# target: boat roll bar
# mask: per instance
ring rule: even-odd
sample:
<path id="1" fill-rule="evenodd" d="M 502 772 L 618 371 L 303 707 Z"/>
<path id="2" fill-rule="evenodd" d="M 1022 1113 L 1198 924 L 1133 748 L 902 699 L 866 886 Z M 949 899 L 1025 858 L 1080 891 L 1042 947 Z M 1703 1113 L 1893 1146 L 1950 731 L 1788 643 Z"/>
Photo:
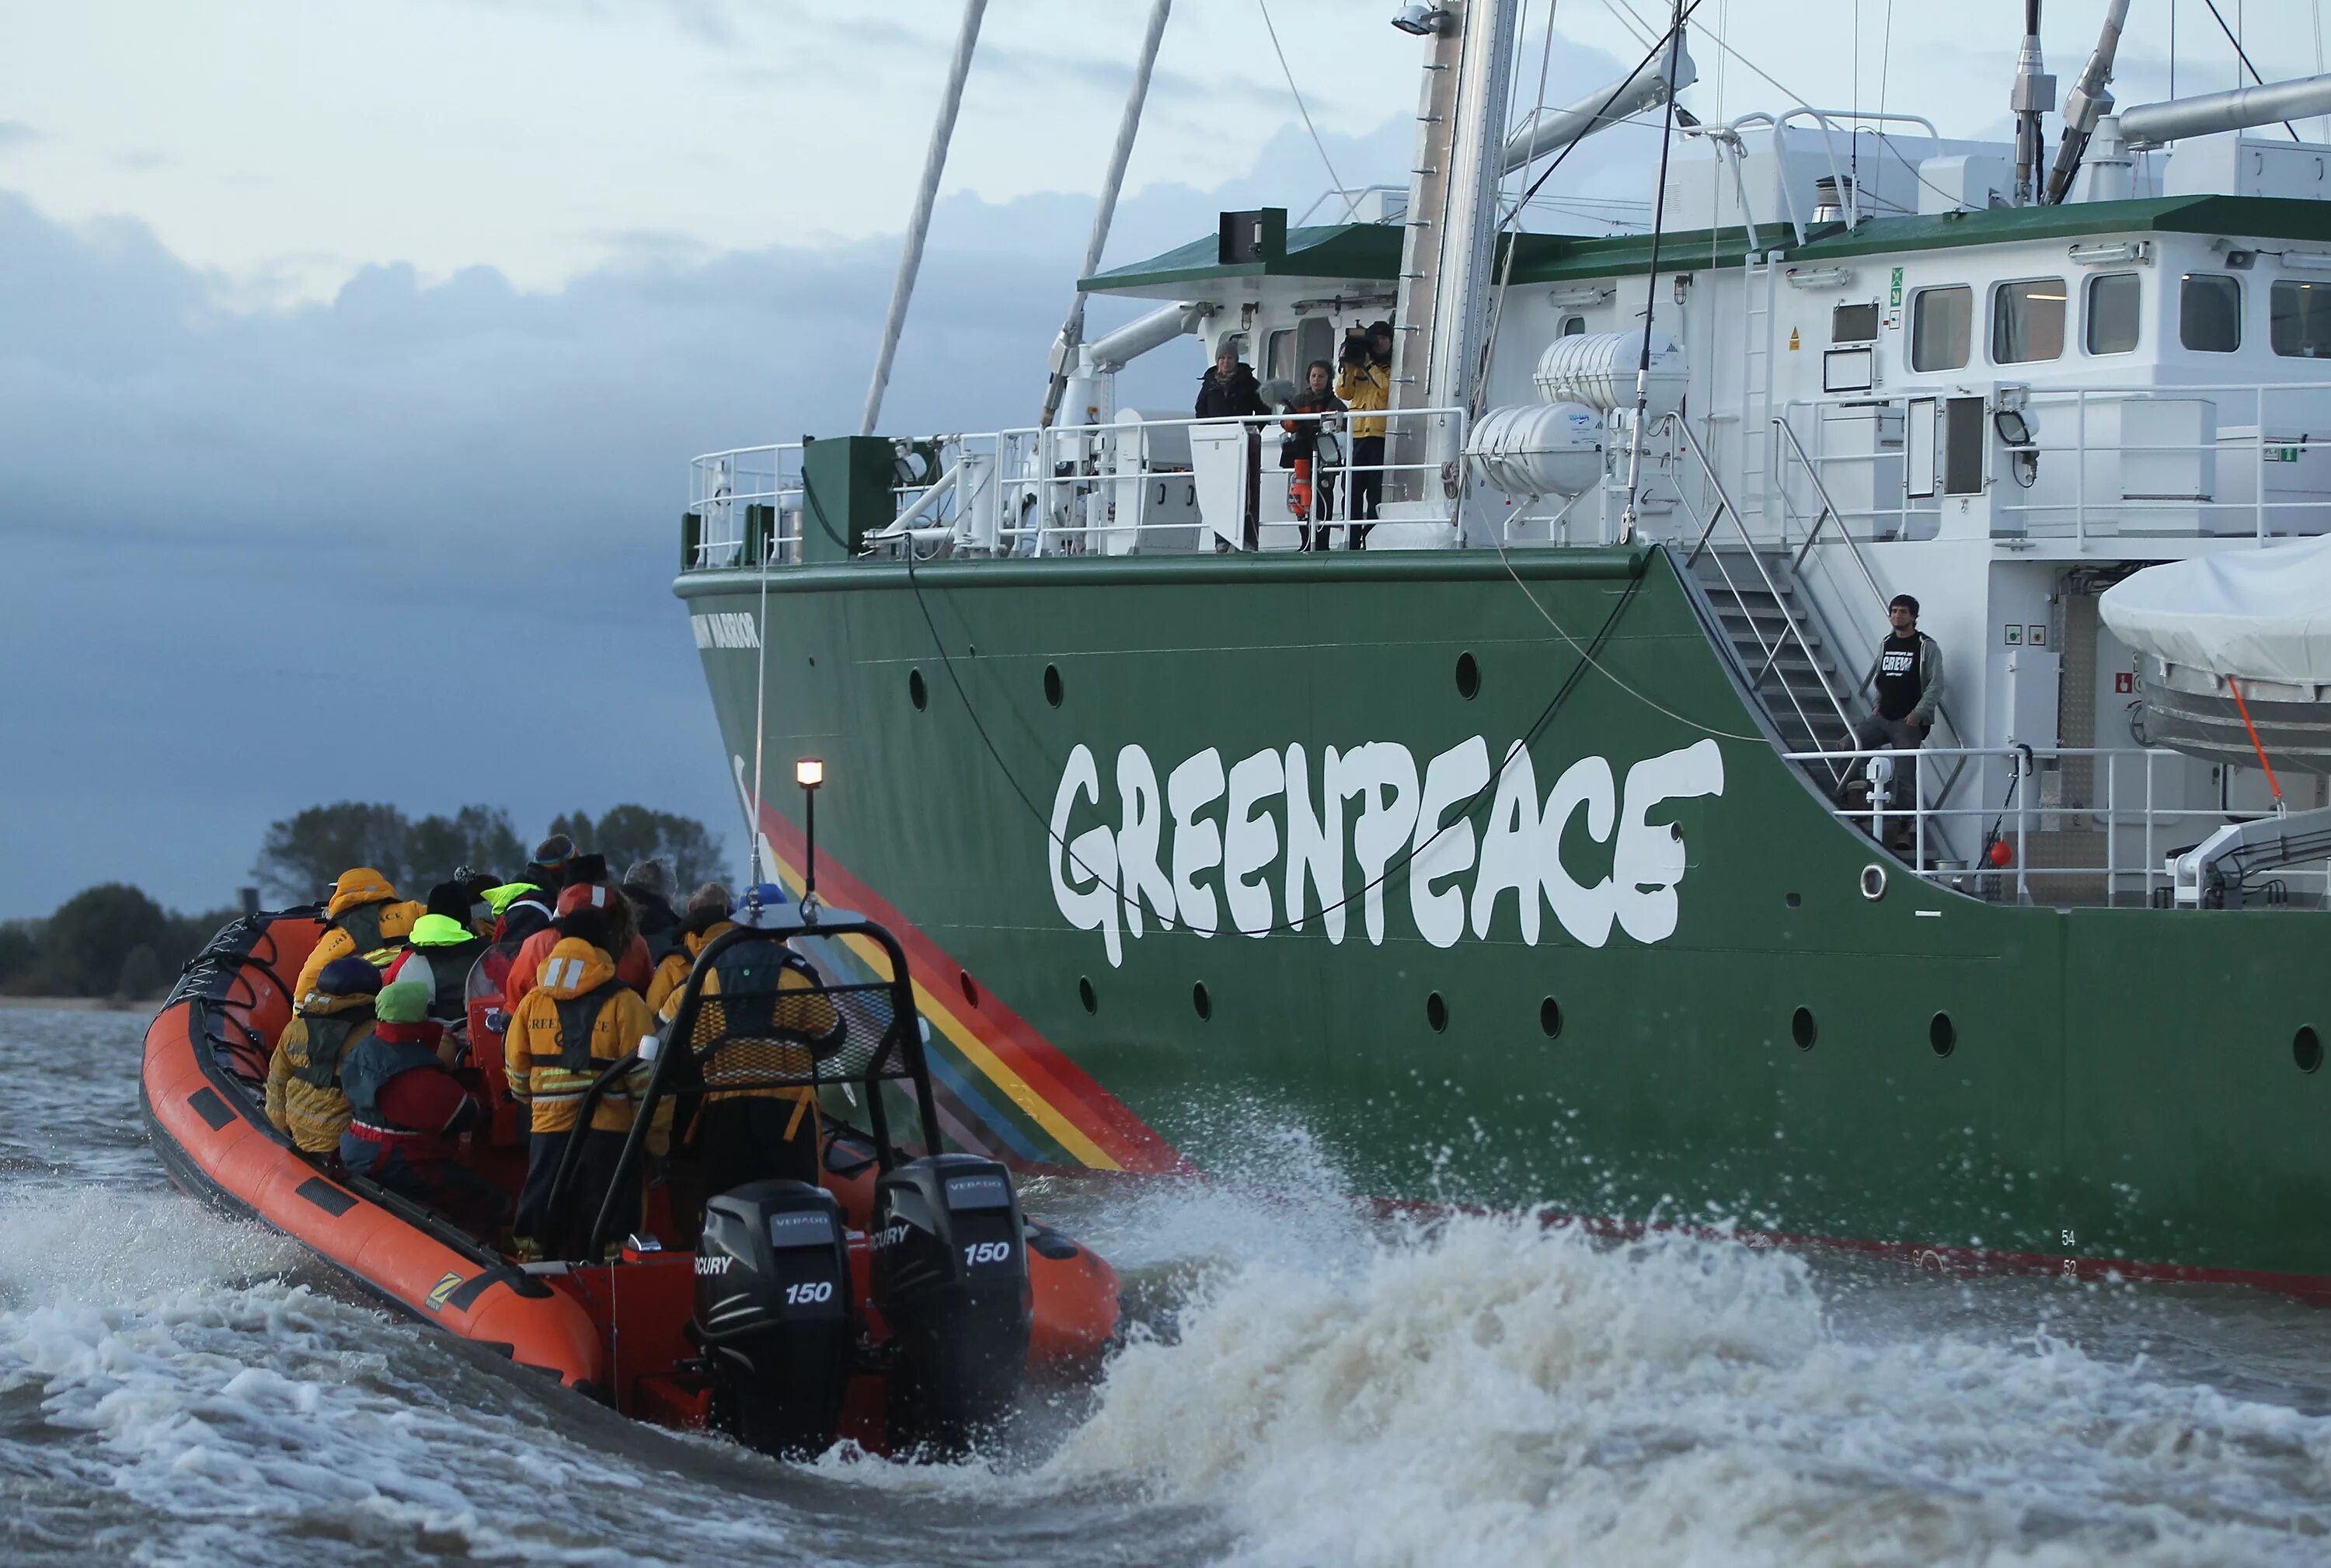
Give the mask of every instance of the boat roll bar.
<path id="1" fill-rule="evenodd" d="M 692 1042 L 707 1001 L 741 1012 L 744 995 L 705 995 L 703 985 L 724 955 L 745 944 L 784 945 L 797 937 L 857 938 L 880 949 L 890 977 L 782 993 L 785 996 L 835 1002 L 880 993 L 880 1039 L 860 1042 L 845 1039 L 823 1054 L 813 1051 L 809 1070 L 744 1082 L 722 1081 L 715 1088 L 796 1088 L 813 1089 L 832 1083 L 863 1090 L 880 1171 L 887 1173 L 899 1163 L 880 1086 L 886 1079 L 909 1082 L 928 1154 L 945 1151 L 906 955 L 890 932 L 859 914 L 823 909 L 813 924 L 797 911 L 763 907 L 755 924 L 740 923 L 705 945 L 692 965 L 674 1016 L 663 1031 L 646 1090 L 634 1108 L 632 1126 L 584 1248 L 587 1260 L 597 1259 L 614 1225 L 619 1197 L 640 1169 L 655 1108 L 667 1097 L 697 1086 L 674 1081 L 675 1063 L 685 1056 L 693 1067 L 700 1054 Z M 618 1076 L 622 1063 L 603 1072 L 577 1112 L 576 1129 L 585 1128 L 601 1094 Z M 860 1029 L 877 1022 L 863 1004 L 836 1007 L 847 1029 Z M 561 1196 L 579 1140 L 570 1137 L 554 1192 Z M 731 1038 L 723 1034 L 701 1054 L 709 1055 Z M 864 1065 L 852 1071 L 853 1059 L 861 1057 Z"/>

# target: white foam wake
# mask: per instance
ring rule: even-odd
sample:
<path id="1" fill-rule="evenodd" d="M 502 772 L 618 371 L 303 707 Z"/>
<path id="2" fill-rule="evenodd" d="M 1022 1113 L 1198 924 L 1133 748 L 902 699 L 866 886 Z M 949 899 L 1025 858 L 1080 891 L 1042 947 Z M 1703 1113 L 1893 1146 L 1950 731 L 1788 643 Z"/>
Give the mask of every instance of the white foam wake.
<path id="1" fill-rule="evenodd" d="M 1256 1259 L 1217 1278 L 1182 1316 L 1180 1343 L 1136 1345 L 1111 1369 L 1097 1413 L 1044 1472 L 1061 1483 L 1131 1477 L 1159 1498 L 1224 1508 L 1244 1538 L 1235 1560 L 1254 1564 L 1801 1564 L 2319 1563 L 2331 1557 L 2331 1421 L 2145 1378 L 2040 1336 L 2020 1346 L 1943 1338 L 1858 1345 L 1834 1328 L 1803 1260 L 1736 1244 L 1666 1237 L 1620 1248 L 1523 1220 L 1463 1218 L 1377 1241 L 1348 1273 Z"/>

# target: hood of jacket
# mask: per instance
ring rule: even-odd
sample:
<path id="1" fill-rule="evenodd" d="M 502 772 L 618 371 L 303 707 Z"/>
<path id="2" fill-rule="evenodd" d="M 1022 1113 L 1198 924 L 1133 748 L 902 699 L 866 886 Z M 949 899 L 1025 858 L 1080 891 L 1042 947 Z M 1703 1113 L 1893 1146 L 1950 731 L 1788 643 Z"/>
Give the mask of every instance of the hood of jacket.
<path id="1" fill-rule="evenodd" d="M 570 999 L 594 990 L 615 977 L 615 964 L 604 951 L 576 936 L 558 940 L 540 965 L 536 977 L 536 986 L 559 1000 Z"/>
<path id="2" fill-rule="evenodd" d="M 709 923 L 700 929 L 690 927 L 683 931 L 681 939 L 688 954 L 692 958 L 699 954 L 713 940 L 734 927 L 735 922 L 722 918 Z"/>
<path id="3" fill-rule="evenodd" d="M 376 994 L 367 992 L 338 994 L 311 990 L 298 1006 L 297 1012 L 303 1016 L 328 1016 L 361 1009 L 369 1014 L 375 1003 Z"/>
<path id="4" fill-rule="evenodd" d="M 351 908 L 365 905 L 390 901 L 396 898 L 395 889 L 383 874 L 372 868 L 349 869 L 341 875 L 327 905 L 327 917 L 336 917 Z"/>

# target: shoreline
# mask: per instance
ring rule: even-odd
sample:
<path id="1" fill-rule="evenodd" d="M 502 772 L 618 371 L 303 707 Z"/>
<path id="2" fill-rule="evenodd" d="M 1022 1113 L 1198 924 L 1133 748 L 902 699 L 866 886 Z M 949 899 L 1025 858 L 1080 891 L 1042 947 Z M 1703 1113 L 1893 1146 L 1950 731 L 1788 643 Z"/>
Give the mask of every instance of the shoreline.
<path id="1" fill-rule="evenodd" d="M 0 994 L 0 1009 L 14 1009 L 66 1012 L 133 1012 L 150 1003 L 139 1001 L 72 996 L 24 996 Z"/>

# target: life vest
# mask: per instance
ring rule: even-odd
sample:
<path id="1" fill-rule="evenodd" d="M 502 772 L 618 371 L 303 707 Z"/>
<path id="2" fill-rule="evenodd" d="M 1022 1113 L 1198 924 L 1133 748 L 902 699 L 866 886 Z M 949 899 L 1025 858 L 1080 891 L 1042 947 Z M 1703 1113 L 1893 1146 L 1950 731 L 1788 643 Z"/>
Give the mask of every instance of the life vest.
<path id="1" fill-rule="evenodd" d="M 429 1018 L 443 1021 L 465 1019 L 471 971 L 490 945 L 481 938 L 474 938 L 463 943 L 412 949 L 429 962 L 433 983 L 433 999 L 428 1009 Z"/>
<path id="2" fill-rule="evenodd" d="M 404 1072 L 423 1067 L 435 1068 L 441 1064 L 435 1051 L 416 1041 L 384 1039 L 376 1031 L 357 1043 L 340 1068 L 340 1087 L 350 1104 L 354 1120 L 372 1130 L 395 1136 L 409 1131 L 388 1126 L 379 1110 L 377 1101 L 380 1091 L 388 1081 Z"/>
<path id="3" fill-rule="evenodd" d="M 561 1070 L 571 1073 L 591 1073 L 606 1065 L 592 1054 L 592 1038 L 599 1015 L 616 993 L 625 989 L 620 979 L 611 979 L 593 990 L 567 998 L 554 999 L 560 1030 L 561 1053 L 557 1063 Z"/>
<path id="4" fill-rule="evenodd" d="M 292 1067 L 293 1076 L 315 1088 L 332 1088 L 338 1083 L 342 1057 L 351 1035 L 360 1027 L 370 1028 L 375 1018 L 368 1005 L 329 1014 L 301 1014 L 305 1032 L 304 1061 Z"/>
<path id="5" fill-rule="evenodd" d="M 353 907 L 336 917 L 332 924 L 347 936 L 355 952 L 378 966 L 384 966 L 392 960 L 395 953 L 407 946 L 406 937 L 384 936 L 382 930 L 383 904 L 376 903 Z"/>

